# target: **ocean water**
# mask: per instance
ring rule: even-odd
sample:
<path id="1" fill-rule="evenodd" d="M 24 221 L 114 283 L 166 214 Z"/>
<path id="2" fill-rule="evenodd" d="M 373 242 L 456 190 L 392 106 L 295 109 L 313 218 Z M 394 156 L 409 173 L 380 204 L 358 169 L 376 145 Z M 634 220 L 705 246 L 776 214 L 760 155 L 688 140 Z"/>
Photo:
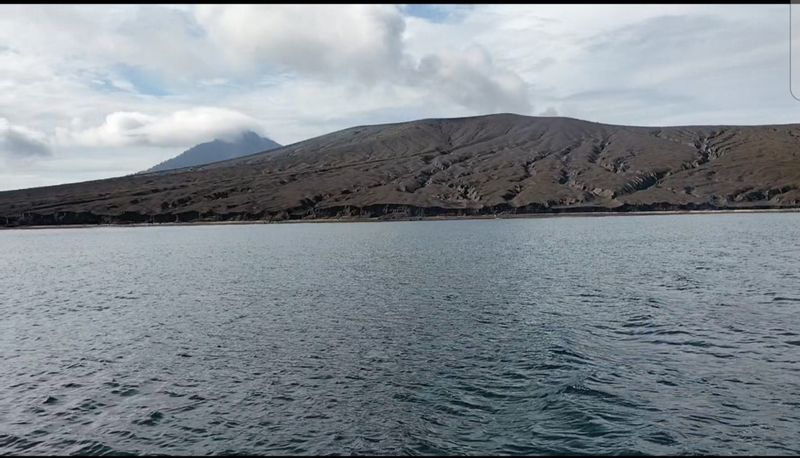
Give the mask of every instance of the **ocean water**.
<path id="1" fill-rule="evenodd" d="M 154 454 L 480 454 L 800 454 L 800 213 L 662 216 L 574 217 L 498 220 L 17 230 L 0 231 L 0 454 Z"/>

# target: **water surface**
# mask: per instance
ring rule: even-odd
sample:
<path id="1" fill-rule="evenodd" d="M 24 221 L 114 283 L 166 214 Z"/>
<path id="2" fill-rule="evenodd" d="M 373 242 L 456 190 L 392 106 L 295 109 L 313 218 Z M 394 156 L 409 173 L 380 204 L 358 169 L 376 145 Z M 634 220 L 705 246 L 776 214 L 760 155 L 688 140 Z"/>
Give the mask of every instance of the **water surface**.
<path id="1" fill-rule="evenodd" d="M 800 213 L 669 216 L 633 216 L 379 223 L 252 225 L 24 230 L 0 231 L 0 454 L 86 453 L 429 454 L 626 454 L 798 454 L 800 445 Z"/>

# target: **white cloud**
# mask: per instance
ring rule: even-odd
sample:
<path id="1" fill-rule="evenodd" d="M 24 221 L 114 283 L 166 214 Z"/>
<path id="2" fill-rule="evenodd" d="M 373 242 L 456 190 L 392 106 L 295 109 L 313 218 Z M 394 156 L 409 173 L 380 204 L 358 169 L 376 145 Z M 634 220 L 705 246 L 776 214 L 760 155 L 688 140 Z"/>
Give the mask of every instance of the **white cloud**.
<path id="1" fill-rule="evenodd" d="M 49 156 L 51 152 L 48 140 L 44 133 L 23 126 L 11 124 L 6 118 L 0 118 L 0 156 L 10 159 L 28 159 L 36 157 Z"/>
<path id="2" fill-rule="evenodd" d="M 203 86 L 220 86 L 228 84 L 229 82 L 230 81 L 225 78 L 211 78 L 207 79 L 203 79 L 198 81 L 198 85 Z"/>
<path id="3" fill-rule="evenodd" d="M 555 107 L 550 106 L 545 110 L 540 113 L 539 112 L 539 116 L 543 116 L 547 117 L 558 116 L 558 112 L 555 108 Z"/>
<path id="4" fill-rule="evenodd" d="M 528 89 L 526 83 L 514 72 L 495 67 L 488 52 L 483 48 L 474 46 L 460 54 L 429 54 L 422 58 L 414 76 L 423 84 L 429 87 L 432 94 L 440 93 L 445 95 L 460 105 L 473 109 L 480 113 L 507 111 L 523 114 L 529 114 L 531 107 L 528 97 Z"/>
<path id="5" fill-rule="evenodd" d="M 200 5 L 195 8 L 195 19 L 204 27 L 212 41 L 223 51 L 230 62 L 242 67 L 277 66 L 301 72 L 329 76 L 356 76 L 367 81 L 373 81 L 391 72 L 399 66 L 402 55 L 402 33 L 405 25 L 404 18 L 396 6 L 389 5 Z"/>
<path id="6" fill-rule="evenodd" d="M 526 84 L 518 74 L 493 62 L 488 49 L 474 45 L 464 50 L 454 47 L 416 56 L 407 53 L 405 39 L 406 19 L 398 5 L 204 5 L 200 5 L 195 10 L 197 21 L 202 24 L 217 47 L 226 51 L 226 57 L 230 63 L 253 71 L 266 66 L 331 81 L 341 81 L 361 87 L 379 84 L 411 87 L 443 102 L 452 102 L 480 113 L 503 111 L 512 111 L 526 114 L 531 110 Z"/>
<path id="7" fill-rule="evenodd" d="M 186 146 L 221 137 L 228 137 L 247 129 L 262 132 L 263 128 L 257 120 L 234 110 L 208 107 L 199 107 L 186 110 L 179 110 L 167 115 L 151 115 L 138 112 L 115 112 L 106 116 L 104 122 L 98 126 L 82 129 L 74 126 L 82 124 L 73 120 L 73 128 L 57 128 L 56 134 L 60 144 L 96 147 L 111 146 Z"/>

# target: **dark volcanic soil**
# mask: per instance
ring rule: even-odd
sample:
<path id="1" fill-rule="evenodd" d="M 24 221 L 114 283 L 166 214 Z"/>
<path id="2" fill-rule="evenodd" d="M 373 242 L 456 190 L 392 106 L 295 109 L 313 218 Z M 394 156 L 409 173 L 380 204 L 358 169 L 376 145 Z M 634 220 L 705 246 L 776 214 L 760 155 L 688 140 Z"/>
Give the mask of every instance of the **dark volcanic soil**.
<path id="1" fill-rule="evenodd" d="M 64 185 L 0 192 L 0 225 L 20 225 L 245 220 L 274 220 L 357 216 L 394 218 L 418 216 L 539 213 L 544 212 L 781 208 L 800 207 L 800 125 L 746 126 L 636 127 L 607 125 L 566 118 L 502 114 L 467 118 L 423 120 L 405 123 L 354 127 L 270 151 L 200 167 Z"/>

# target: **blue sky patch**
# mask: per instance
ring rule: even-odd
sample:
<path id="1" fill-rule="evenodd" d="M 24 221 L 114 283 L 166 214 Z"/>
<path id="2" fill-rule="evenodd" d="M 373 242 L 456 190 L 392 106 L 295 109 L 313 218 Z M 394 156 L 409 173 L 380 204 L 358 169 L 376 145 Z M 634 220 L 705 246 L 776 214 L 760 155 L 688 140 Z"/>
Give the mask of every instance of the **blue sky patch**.
<path id="1" fill-rule="evenodd" d="M 465 5 L 430 4 L 410 4 L 404 6 L 403 11 L 407 14 L 416 17 L 422 18 L 435 23 L 455 22 L 462 16 L 459 13 L 465 8 L 469 7 Z"/>
<path id="2" fill-rule="evenodd" d="M 113 73 L 120 79 L 129 82 L 137 93 L 154 96 L 164 96 L 169 94 L 160 78 L 152 73 L 140 68 L 135 67 L 124 64 L 118 64 L 114 66 Z"/>

